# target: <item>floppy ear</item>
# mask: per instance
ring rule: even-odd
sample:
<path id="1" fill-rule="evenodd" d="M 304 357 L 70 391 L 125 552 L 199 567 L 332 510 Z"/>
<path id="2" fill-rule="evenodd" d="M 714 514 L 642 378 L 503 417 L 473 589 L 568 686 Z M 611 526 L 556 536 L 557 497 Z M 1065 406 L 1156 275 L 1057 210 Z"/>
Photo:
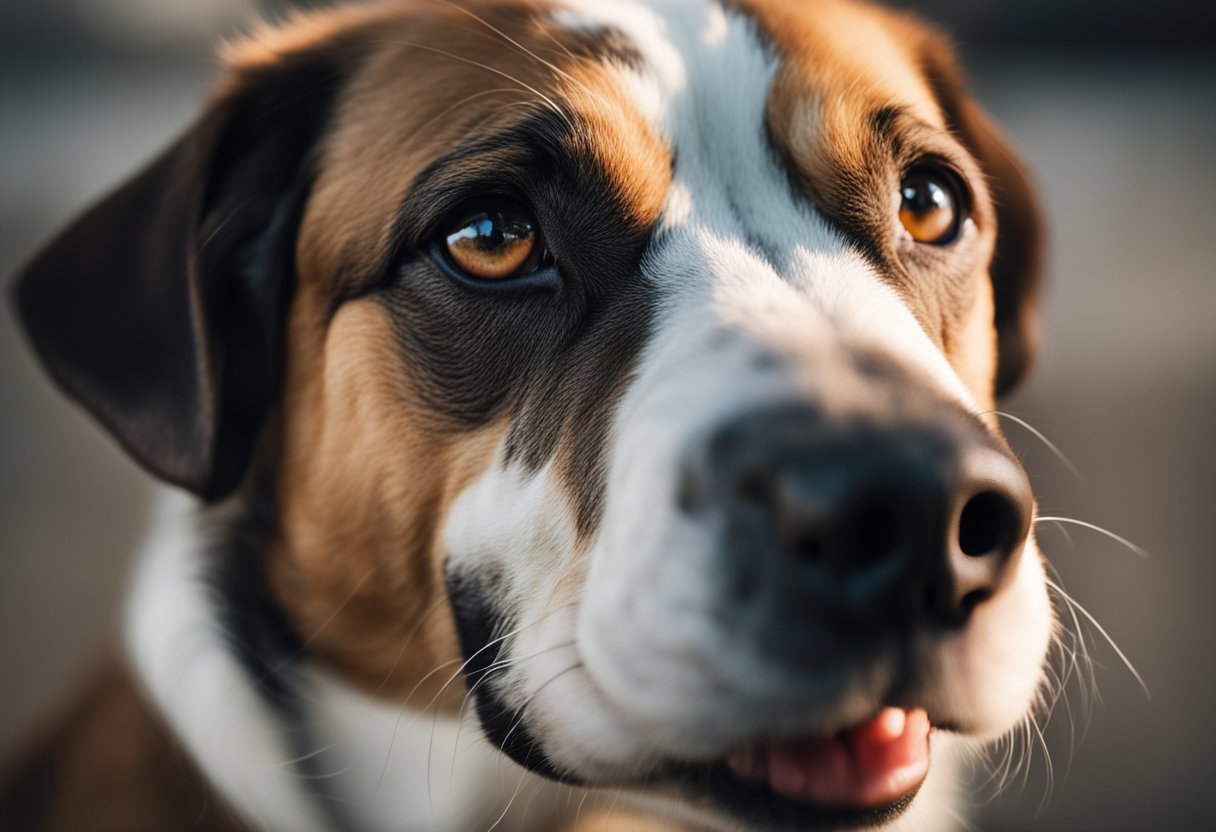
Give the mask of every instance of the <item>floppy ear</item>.
<path id="1" fill-rule="evenodd" d="M 941 38 L 933 38 L 925 51 L 925 71 L 952 130 L 980 163 L 988 177 L 997 213 L 997 244 L 990 272 L 994 291 L 996 328 L 998 337 L 998 364 L 995 391 L 998 396 L 1009 393 L 1025 375 L 1037 353 L 1039 338 L 1038 300 L 1041 282 L 1044 236 L 1041 206 L 1028 173 L 1008 141 L 986 113 L 969 95 L 951 49 Z"/>
<path id="2" fill-rule="evenodd" d="M 194 127 L 146 170 L 87 212 L 34 258 L 17 279 L 14 296 L 18 314 L 39 357 L 60 387 L 102 423 L 137 461 L 158 476 L 208 499 L 220 498 L 237 486 L 250 460 L 259 431 L 278 394 L 284 346 L 284 320 L 294 281 L 294 242 L 299 216 L 309 185 L 312 150 L 323 131 L 340 71 L 317 54 L 285 56 L 236 72 L 204 112 Z"/>

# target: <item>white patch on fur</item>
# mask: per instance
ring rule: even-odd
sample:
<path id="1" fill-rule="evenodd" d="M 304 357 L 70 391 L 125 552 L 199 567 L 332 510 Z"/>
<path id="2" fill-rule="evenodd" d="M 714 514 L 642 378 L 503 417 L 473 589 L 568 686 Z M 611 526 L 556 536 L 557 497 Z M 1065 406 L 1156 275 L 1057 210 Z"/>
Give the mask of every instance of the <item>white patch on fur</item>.
<path id="1" fill-rule="evenodd" d="M 279 730 L 274 713 L 260 698 L 244 669 L 230 651 L 208 594 L 196 502 L 176 492 L 166 492 L 159 505 L 152 532 L 144 546 L 127 613 L 126 641 L 136 672 L 176 735 L 225 801 L 256 829 L 323 832 L 325 826 L 305 792 L 307 784 L 293 777 L 285 762 L 292 757 Z"/>
<path id="2" fill-rule="evenodd" d="M 526 830 L 552 816 L 560 802 L 553 793 L 561 788 L 520 768 L 487 745 L 470 707 L 464 714 L 464 725 L 426 710 L 406 709 L 362 695 L 315 667 L 303 669 L 298 689 L 314 748 L 306 753 L 318 774 L 305 776 L 296 764 L 302 758 L 289 748 L 278 714 L 263 702 L 244 667 L 235 659 L 221 630 L 205 574 L 205 541 L 196 502 L 178 493 L 165 491 L 140 560 L 126 621 L 127 647 L 138 676 L 178 738 L 213 787 L 252 828 L 284 832 L 325 832 L 331 828 L 318 806 L 332 800 L 360 832 L 459 832 L 498 824 L 499 830 Z"/>
<path id="3" fill-rule="evenodd" d="M 504 757 L 484 739 L 471 704 L 460 718 L 438 716 L 427 709 L 409 709 L 365 696 L 315 668 L 306 673 L 306 706 L 316 735 L 325 791 L 341 798 L 358 832 L 400 832 L 406 830 L 449 832 L 488 828 L 496 822 L 500 830 L 527 830 L 544 825 L 553 816 L 560 787 L 525 770 Z"/>

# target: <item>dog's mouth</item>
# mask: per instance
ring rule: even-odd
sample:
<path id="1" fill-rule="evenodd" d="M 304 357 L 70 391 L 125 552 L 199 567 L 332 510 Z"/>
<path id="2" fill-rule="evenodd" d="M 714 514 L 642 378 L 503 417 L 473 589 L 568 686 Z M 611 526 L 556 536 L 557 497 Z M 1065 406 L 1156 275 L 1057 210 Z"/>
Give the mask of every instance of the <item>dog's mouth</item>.
<path id="1" fill-rule="evenodd" d="M 741 816 L 762 820 L 776 827 L 799 826 L 864 827 L 888 820 L 906 809 L 926 779 L 929 770 L 931 722 L 925 710 L 887 707 L 869 720 L 827 736 L 759 741 L 736 751 L 720 762 L 685 769 L 684 785 Z"/>
<path id="2" fill-rule="evenodd" d="M 925 710 L 886 708 L 870 720 L 831 736 L 757 743 L 729 756 L 726 762 L 732 774 L 743 781 L 764 786 L 785 799 L 828 808 L 866 810 L 886 808 L 914 794 L 928 774 L 930 722 Z"/>

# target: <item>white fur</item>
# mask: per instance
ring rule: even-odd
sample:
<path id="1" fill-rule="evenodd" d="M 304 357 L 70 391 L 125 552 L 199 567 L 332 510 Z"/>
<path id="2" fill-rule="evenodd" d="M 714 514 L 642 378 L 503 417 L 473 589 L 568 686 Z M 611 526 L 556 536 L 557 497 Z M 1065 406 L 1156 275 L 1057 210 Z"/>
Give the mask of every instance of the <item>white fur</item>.
<path id="1" fill-rule="evenodd" d="M 247 671 L 236 661 L 222 635 L 205 578 L 207 544 L 193 500 L 166 490 L 159 502 L 156 519 L 141 556 L 127 614 L 127 646 L 137 674 L 179 740 L 220 795 L 254 828 L 284 832 L 325 832 L 329 827 L 320 802 L 334 801 L 360 832 L 456 832 L 498 824 L 500 830 L 525 830 L 551 816 L 559 787 L 523 770 L 488 746 L 470 708 L 463 713 L 463 724 L 425 709 L 408 709 L 361 694 L 316 667 L 304 668 L 298 689 L 313 746 L 304 756 L 314 759 L 316 775 L 303 776 L 296 766 L 302 755 L 289 749 L 279 716 L 261 700 Z"/>
<path id="2" fill-rule="evenodd" d="M 151 535 L 145 543 L 128 608 L 126 627 L 127 647 L 139 678 L 184 746 L 227 802 L 256 828 L 300 832 L 323 832 L 325 825 L 304 791 L 307 784 L 295 779 L 284 763 L 292 759 L 273 713 L 259 697 L 246 672 L 232 654 L 219 627 L 216 610 L 207 595 L 202 548 L 194 501 L 168 490 L 161 499 Z"/>

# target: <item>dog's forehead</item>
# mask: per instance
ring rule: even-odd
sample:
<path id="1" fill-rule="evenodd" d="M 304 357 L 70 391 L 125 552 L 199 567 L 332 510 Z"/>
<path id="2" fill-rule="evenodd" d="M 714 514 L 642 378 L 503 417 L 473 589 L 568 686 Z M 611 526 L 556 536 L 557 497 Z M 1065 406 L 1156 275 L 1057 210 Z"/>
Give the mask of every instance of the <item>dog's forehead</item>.
<path id="1" fill-rule="evenodd" d="M 552 3 L 496 0 L 468 5 L 425 1 L 381 7 L 366 19 L 342 27 L 364 59 L 346 85 L 317 167 L 318 176 L 302 227 L 300 259 L 306 273 L 366 280 L 384 269 L 404 203 L 423 177 L 440 164 L 453 173 L 466 160 L 465 174 L 512 173 L 525 194 L 535 182 L 534 171 L 497 151 L 552 142 L 559 131 L 562 150 L 583 171 L 594 171 L 612 183 L 617 203 L 637 223 L 652 222 L 667 185 L 670 163 L 667 150 L 616 80 L 611 68 L 637 57 L 615 33 L 597 35 L 563 26 Z M 534 128 L 539 124 L 554 128 L 545 136 Z"/>
<path id="2" fill-rule="evenodd" d="M 745 253 L 761 272 L 771 270 L 796 283 L 850 271 L 864 259 L 900 290 L 927 331 L 938 331 L 948 299 L 910 281 L 888 246 L 900 171 L 920 156 L 949 157 L 970 174 L 971 158 L 952 134 L 923 65 L 930 50 L 942 47 L 930 31 L 911 18 L 855 0 L 789 3 L 778 0 L 633 0 L 608 4 L 585 0 L 567 0 L 552 16 L 566 27 L 627 44 L 636 60 L 611 63 L 610 72 L 639 113 L 663 139 L 672 160 L 672 175 L 649 259 L 651 276 L 681 294 L 711 270 L 688 266 Z M 981 228 L 989 227 L 983 182 L 977 182 L 976 219 Z"/>
<path id="3" fill-rule="evenodd" d="M 861 151 L 873 140 L 870 117 L 876 112 L 898 110 L 936 127 L 944 121 L 907 44 L 921 40 L 917 26 L 891 13 L 849 0 L 784 3 L 771 0 L 649 0 L 526 2 L 508 1 L 473 4 L 409 3 L 388 17 L 372 14 L 351 26 L 371 56 L 345 93 L 324 157 L 301 239 L 303 262 L 328 275 L 382 270 L 401 203 L 420 173 L 453 150 L 545 111 L 579 120 L 581 149 L 616 182 L 620 202 L 642 219 L 656 215 L 661 201 L 667 221 L 678 221 L 692 192 L 710 185 L 730 191 L 734 215 L 748 215 L 756 227 L 806 222 L 805 215 L 774 215 L 770 197 L 792 170 L 826 178 L 842 167 L 864 165 Z M 683 184 L 670 188 L 672 175 L 685 174 Z"/>
<path id="4" fill-rule="evenodd" d="M 740 153 L 764 154 L 774 151 L 793 173 L 823 178 L 829 169 L 865 166 L 865 152 L 874 139 L 875 123 L 894 114 L 945 134 L 949 130 L 921 64 L 925 51 L 939 47 L 929 31 L 912 19 L 856 0 L 815 0 L 798 4 L 773 0 L 632 0 L 608 4 L 585 0 L 566 0 L 554 17 L 567 26 L 603 36 L 609 33 L 631 46 L 642 59 L 618 72 L 636 107 L 662 132 L 679 164 L 687 165 L 703 153 L 731 156 L 736 168 L 747 166 Z M 731 173 L 723 158 L 713 158 L 720 176 Z"/>

